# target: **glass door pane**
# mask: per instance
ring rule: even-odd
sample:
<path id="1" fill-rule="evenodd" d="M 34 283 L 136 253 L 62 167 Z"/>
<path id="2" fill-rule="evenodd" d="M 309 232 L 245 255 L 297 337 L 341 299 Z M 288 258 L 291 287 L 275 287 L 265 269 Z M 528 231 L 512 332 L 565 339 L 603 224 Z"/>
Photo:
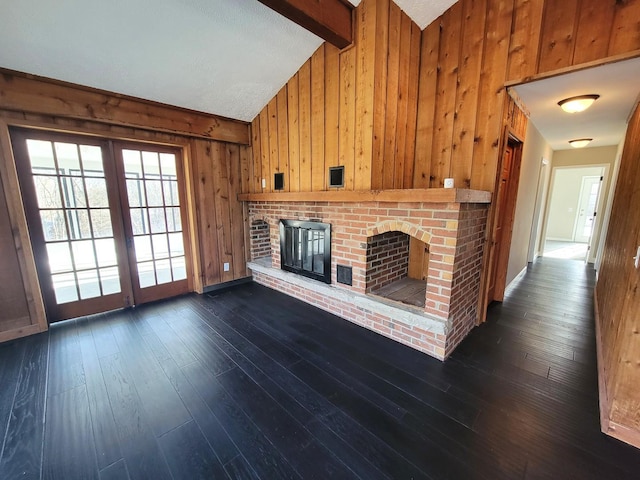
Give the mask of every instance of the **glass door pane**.
<path id="1" fill-rule="evenodd" d="M 116 236 L 113 225 L 113 204 L 118 202 L 117 196 L 109 192 L 102 143 L 59 135 L 18 130 L 12 133 L 22 189 L 32 236 L 38 269 L 50 322 L 120 307 L 126 302 L 127 293 L 123 293 L 122 271 L 119 267 Z M 120 228 L 121 242 L 125 241 Z"/>
<path id="2" fill-rule="evenodd" d="M 184 234 L 182 222 L 179 188 L 180 177 L 179 159 L 174 152 L 167 152 L 160 149 L 127 147 L 119 148 L 126 200 L 123 204 L 128 221 L 131 250 L 131 269 L 134 273 L 134 295 L 137 301 L 145 301 L 187 291 L 187 277 Z M 153 293 L 154 289 L 160 293 Z"/>

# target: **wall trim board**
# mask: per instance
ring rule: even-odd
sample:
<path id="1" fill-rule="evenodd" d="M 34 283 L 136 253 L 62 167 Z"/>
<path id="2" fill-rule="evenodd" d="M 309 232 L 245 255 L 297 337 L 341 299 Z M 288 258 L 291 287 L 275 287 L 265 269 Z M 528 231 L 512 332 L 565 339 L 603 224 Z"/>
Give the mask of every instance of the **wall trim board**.
<path id="1" fill-rule="evenodd" d="M 207 294 L 213 292 L 217 292 L 240 285 L 253 282 L 253 278 L 250 274 L 249 276 L 242 278 L 222 283 L 214 285 L 210 285 L 203 288 L 202 294 Z"/>
<path id="2" fill-rule="evenodd" d="M 9 125 L 3 117 L 0 110 L 0 181 L 2 181 L 10 221 L 13 233 L 14 241 L 30 317 L 32 325 L 24 328 L 37 327 L 37 332 L 47 330 L 48 326 L 43 299 L 37 274 L 32 246 L 30 240 L 26 219 L 26 215 L 22 201 L 14 156 L 9 135 Z"/>
<path id="3" fill-rule="evenodd" d="M 609 405 L 606 386 L 607 376 L 606 376 L 601 333 L 599 308 L 597 292 L 597 285 L 594 289 L 594 306 L 595 328 L 598 378 L 599 402 L 599 406 L 601 429 L 603 433 L 607 433 L 609 421 L 608 414 L 610 405 Z"/>
<path id="4" fill-rule="evenodd" d="M 0 68 L 0 94 L 2 98 L 2 108 L 6 110 L 51 115 L 57 117 L 91 121 L 109 124 L 176 134 L 184 136 L 242 144 L 246 145 L 250 144 L 249 123 L 168 105 L 79 85 Z"/>
<path id="5" fill-rule="evenodd" d="M 27 326 L 2 332 L 0 332 L 0 343 L 24 337 L 35 334 L 41 333 L 47 330 L 48 328 L 46 325 L 43 329 L 42 326 L 37 324 Z"/>
<path id="6" fill-rule="evenodd" d="M 512 80 L 506 80 L 504 85 L 507 89 L 521 84 L 550 78 L 588 69 L 595 67 L 602 66 L 622 61 L 640 57 L 640 49 L 592 61 L 566 67 L 521 78 Z"/>
<path id="7" fill-rule="evenodd" d="M 598 299 L 597 298 L 597 285 L 594 289 L 594 308 L 597 358 L 599 401 L 600 423 L 602 432 L 612 437 L 629 444 L 640 449 L 640 431 L 635 430 L 610 420 L 609 415 L 611 406 L 607 394 L 607 382 L 608 378 L 606 373 L 603 352 Z"/>
<path id="8" fill-rule="evenodd" d="M 412 202 L 447 203 L 490 203 L 492 196 L 490 192 L 466 189 L 425 188 L 427 189 L 401 189 L 379 190 L 334 191 L 276 193 L 247 193 L 238 195 L 239 201 L 266 201 L 289 202 Z"/>

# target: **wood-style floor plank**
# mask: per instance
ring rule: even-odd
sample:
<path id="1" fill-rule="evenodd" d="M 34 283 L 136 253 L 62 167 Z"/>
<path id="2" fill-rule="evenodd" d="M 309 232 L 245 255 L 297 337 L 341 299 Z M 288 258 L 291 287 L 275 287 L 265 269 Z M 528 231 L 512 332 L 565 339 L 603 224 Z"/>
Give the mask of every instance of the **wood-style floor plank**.
<path id="1" fill-rule="evenodd" d="M 594 272 L 582 263 L 543 258 L 508 288 L 504 303 L 490 306 L 486 323 L 472 331 L 448 360 L 443 363 L 363 328 L 257 284 L 246 284 L 205 296 L 192 295 L 56 324 L 48 333 L 0 344 L 0 478 L 4 480 L 58 478 L 143 479 L 217 478 L 252 479 L 349 478 L 358 479 L 535 479 L 539 478 L 636 479 L 640 466 L 640 451 L 600 433 L 593 316 Z"/>
<path id="2" fill-rule="evenodd" d="M 48 397 L 47 404 L 44 444 L 43 479 L 58 480 L 64 480 L 78 478 L 90 480 L 99 478 L 88 398 L 85 386 L 82 385 Z"/>
<path id="3" fill-rule="evenodd" d="M 174 479 L 194 480 L 201 479 L 223 479 L 227 477 L 222 465 L 217 458 L 195 422 L 191 421 L 165 434 L 159 438 L 160 445 L 165 454 Z"/>
<path id="4" fill-rule="evenodd" d="M 49 338 L 47 334 L 40 334 L 25 339 L 26 347 L 25 355 L 19 369 L 19 375 L 12 409 L 6 430 L 0 463 L 0 479 L 40 479 L 42 468 L 42 455 L 44 428 L 44 410 L 46 402 L 46 388 L 48 349 L 48 342 Z"/>

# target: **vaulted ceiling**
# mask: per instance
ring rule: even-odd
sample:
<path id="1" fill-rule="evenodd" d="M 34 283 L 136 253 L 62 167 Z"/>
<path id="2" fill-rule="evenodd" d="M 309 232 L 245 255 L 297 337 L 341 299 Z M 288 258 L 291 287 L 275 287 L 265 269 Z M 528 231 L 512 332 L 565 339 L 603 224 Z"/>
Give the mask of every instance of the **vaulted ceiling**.
<path id="1" fill-rule="evenodd" d="M 322 43 L 321 39 L 254 0 L 67 0 L 63 1 L 31 0 L 0 0 L 0 67 L 52 78 L 246 121 L 252 120 L 266 104 Z M 422 29 L 452 4 L 454 0 L 395 0 Z M 361 0 L 348 0 L 356 6 Z"/>

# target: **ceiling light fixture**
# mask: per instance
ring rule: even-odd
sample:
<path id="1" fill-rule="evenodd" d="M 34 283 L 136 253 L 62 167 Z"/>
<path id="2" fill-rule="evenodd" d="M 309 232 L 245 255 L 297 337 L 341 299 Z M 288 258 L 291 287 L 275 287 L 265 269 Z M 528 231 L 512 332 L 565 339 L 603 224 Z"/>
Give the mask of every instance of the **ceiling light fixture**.
<path id="1" fill-rule="evenodd" d="M 572 147 L 577 148 L 583 148 L 589 144 L 593 139 L 591 138 L 585 138 L 581 139 L 578 139 L 570 140 L 569 143 Z"/>
<path id="2" fill-rule="evenodd" d="M 572 113 L 582 112 L 591 106 L 601 95 L 595 94 L 591 94 L 589 95 L 585 95 L 570 97 L 562 100 L 557 103 L 565 112 Z"/>

